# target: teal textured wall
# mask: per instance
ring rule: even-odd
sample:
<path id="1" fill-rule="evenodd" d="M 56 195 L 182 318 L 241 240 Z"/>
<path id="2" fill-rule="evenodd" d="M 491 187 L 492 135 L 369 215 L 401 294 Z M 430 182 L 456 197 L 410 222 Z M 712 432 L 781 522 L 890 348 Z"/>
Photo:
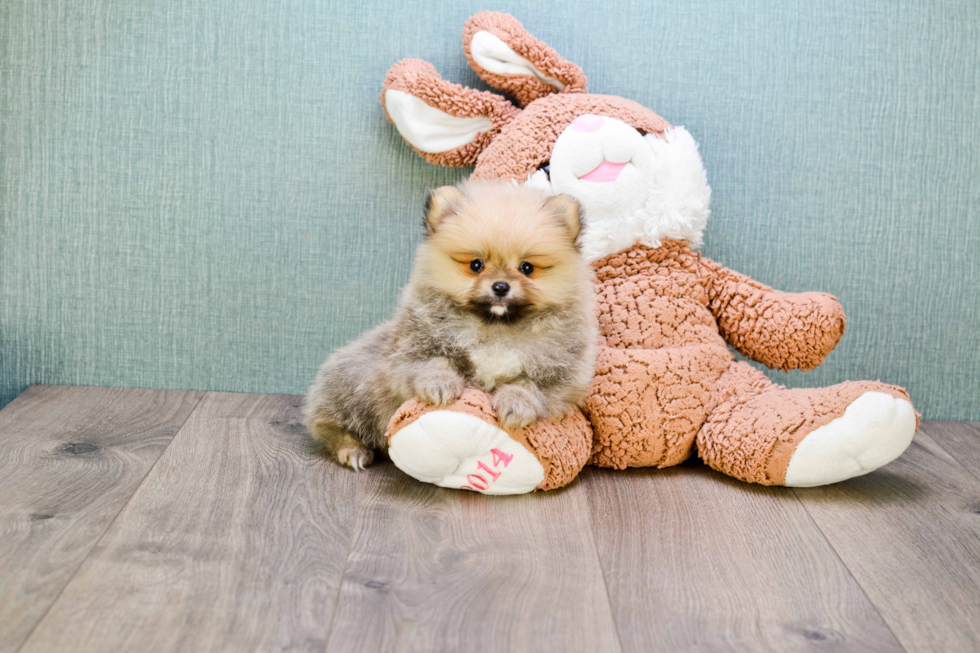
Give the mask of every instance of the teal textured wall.
<path id="1" fill-rule="evenodd" d="M 423 56 L 452 80 L 484 88 L 462 58 L 460 30 L 466 17 L 484 8 L 511 11 L 535 34 L 586 69 L 591 91 L 632 97 L 690 131 L 700 143 L 715 201 L 703 251 L 708 256 L 783 290 L 827 290 L 840 298 L 850 319 L 844 340 L 821 369 L 773 377 L 791 385 L 820 385 L 850 379 L 880 379 L 907 386 L 924 417 L 980 420 L 980 5 L 974 0 L 909 3 L 874 1 L 749 0 L 729 5 L 703 0 L 520 3 L 429 0 L 340 2 L 235 0 L 46 2 L 6 0 L 0 9 L 0 405 L 34 382 L 302 393 L 327 352 L 389 315 L 409 269 L 425 188 L 460 180 L 465 171 L 435 168 L 414 155 L 385 120 L 377 99 L 384 73 L 399 57 Z"/>

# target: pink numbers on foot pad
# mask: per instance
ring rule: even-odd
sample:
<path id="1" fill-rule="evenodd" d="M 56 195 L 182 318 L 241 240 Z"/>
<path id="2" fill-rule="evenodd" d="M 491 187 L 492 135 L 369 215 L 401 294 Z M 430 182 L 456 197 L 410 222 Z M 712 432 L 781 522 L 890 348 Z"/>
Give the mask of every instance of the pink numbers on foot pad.
<path id="1" fill-rule="evenodd" d="M 466 478 L 468 485 L 462 485 L 460 489 L 476 491 L 485 491 L 503 475 L 503 469 L 507 468 L 514 456 L 495 448 L 490 451 L 492 458 L 492 467 L 487 465 L 483 460 L 477 462 L 477 472 L 469 474 Z"/>

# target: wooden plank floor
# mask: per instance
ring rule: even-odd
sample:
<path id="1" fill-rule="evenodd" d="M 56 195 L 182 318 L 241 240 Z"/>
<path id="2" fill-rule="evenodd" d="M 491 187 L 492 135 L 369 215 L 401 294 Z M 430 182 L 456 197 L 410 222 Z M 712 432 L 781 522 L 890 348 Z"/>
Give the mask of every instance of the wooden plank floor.
<path id="1" fill-rule="evenodd" d="M 417 484 L 386 462 L 357 475 L 322 460 L 300 423 L 299 397 L 34 385 L 0 413 L 0 653 L 56 651 L 611 651 L 980 651 L 980 423 L 925 422 L 910 451 L 881 471 L 834 486 L 802 490 L 750 486 L 722 476 L 693 461 L 671 470 L 585 470 L 578 482 L 559 492 L 496 499 Z"/>
<path id="2" fill-rule="evenodd" d="M 0 611 L 0 653 L 18 650 L 129 500 L 202 397 L 204 393 L 55 386 L 32 386 L 0 412 Z"/>

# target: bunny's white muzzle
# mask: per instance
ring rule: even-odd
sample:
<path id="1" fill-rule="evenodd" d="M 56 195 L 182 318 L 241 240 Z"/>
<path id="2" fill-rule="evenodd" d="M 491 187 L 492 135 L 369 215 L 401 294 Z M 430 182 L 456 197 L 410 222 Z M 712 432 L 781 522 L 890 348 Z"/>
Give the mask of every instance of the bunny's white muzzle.
<path id="1" fill-rule="evenodd" d="M 578 200 L 584 209 L 586 228 L 582 238 L 583 253 L 591 262 L 639 243 L 656 248 L 664 237 L 686 240 L 698 247 L 709 212 L 710 190 L 696 144 L 684 127 L 669 128 L 661 139 L 652 134 L 644 135 L 618 119 L 586 114 L 575 119 L 559 136 L 553 149 L 548 172 L 540 169 L 528 179 L 527 183 L 555 194 L 566 194 Z"/>

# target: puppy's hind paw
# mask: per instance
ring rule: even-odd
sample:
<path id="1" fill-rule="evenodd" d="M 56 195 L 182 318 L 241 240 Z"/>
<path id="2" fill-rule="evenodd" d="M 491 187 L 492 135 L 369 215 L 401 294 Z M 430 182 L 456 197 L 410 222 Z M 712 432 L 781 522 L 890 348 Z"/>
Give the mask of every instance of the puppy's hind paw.
<path id="1" fill-rule="evenodd" d="M 340 463 L 350 468 L 356 472 L 364 469 L 372 464 L 374 460 L 374 452 L 368 449 L 361 447 L 345 447 L 337 450 L 337 458 Z"/>

